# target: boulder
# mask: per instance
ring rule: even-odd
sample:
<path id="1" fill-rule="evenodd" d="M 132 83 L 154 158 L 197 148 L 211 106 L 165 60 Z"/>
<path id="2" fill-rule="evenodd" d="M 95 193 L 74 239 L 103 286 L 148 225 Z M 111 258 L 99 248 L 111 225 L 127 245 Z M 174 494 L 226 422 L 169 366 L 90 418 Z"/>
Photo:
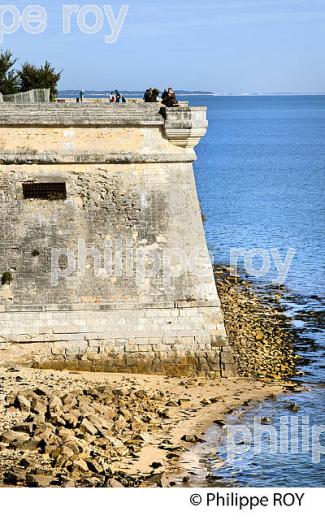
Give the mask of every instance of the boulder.
<path id="1" fill-rule="evenodd" d="M 41 447 L 41 440 L 38 438 L 29 438 L 28 440 L 22 443 L 13 443 L 23 451 L 33 451 L 37 452 L 40 451 Z"/>
<path id="2" fill-rule="evenodd" d="M 53 475 L 39 474 L 33 474 L 29 473 L 26 478 L 26 482 L 28 487 L 49 487 L 51 483 L 54 479 Z"/>
<path id="3" fill-rule="evenodd" d="M 98 415 L 95 415 L 91 414 L 93 415 L 88 415 L 86 419 L 96 428 L 104 428 L 104 430 L 107 426 L 107 422 L 105 420 L 105 419 Z"/>
<path id="4" fill-rule="evenodd" d="M 261 424 L 264 425 L 271 424 L 273 422 L 271 418 L 269 417 L 262 417 L 261 420 Z"/>
<path id="5" fill-rule="evenodd" d="M 133 431 L 146 432 L 148 428 L 147 426 L 139 417 L 135 416 L 134 416 L 131 421 L 131 427 Z"/>
<path id="6" fill-rule="evenodd" d="M 66 488 L 72 488 L 76 487 L 76 484 L 74 480 L 73 479 L 65 478 L 63 480 L 62 478 L 61 486 L 59 487 Z"/>
<path id="7" fill-rule="evenodd" d="M 181 440 L 186 442 L 193 443 L 204 442 L 204 441 L 195 435 L 183 435 L 181 438 Z"/>
<path id="8" fill-rule="evenodd" d="M 98 432 L 97 428 L 86 418 L 83 418 L 83 419 L 80 425 L 80 429 L 85 432 L 91 435 L 96 435 Z"/>
<path id="9" fill-rule="evenodd" d="M 66 447 L 73 451 L 74 455 L 78 455 L 80 453 L 86 452 L 87 450 L 85 445 L 84 447 L 81 441 L 77 439 L 72 437 L 72 438 L 68 440 L 65 444 Z"/>
<path id="10" fill-rule="evenodd" d="M 5 431 L 1 436 L 1 442 L 8 444 L 17 443 L 21 444 L 29 440 L 30 437 L 27 433 L 10 431 Z"/>
<path id="11" fill-rule="evenodd" d="M 13 426 L 12 430 L 18 432 L 22 432 L 31 435 L 34 430 L 35 426 L 33 423 L 28 422 L 24 422 L 24 423 L 17 424 Z"/>
<path id="12" fill-rule="evenodd" d="M 13 395 L 7 395 L 5 398 L 6 405 L 9 407 L 11 407 L 15 405 L 15 403 L 16 397 Z"/>
<path id="13" fill-rule="evenodd" d="M 39 385 L 34 391 L 34 395 L 35 394 L 39 396 L 45 396 L 49 395 L 50 391 L 48 388 L 43 385 Z"/>
<path id="14" fill-rule="evenodd" d="M 113 393 L 114 396 L 119 397 L 123 397 L 127 395 L 126 391 L 124 389 L 118 388 L 117 389 L 113 389 L 112 393 Z"/>
<path id="15" fill-rule="evenodd" d="M 86 462 L 88 466 L 89 470 L 96 474 L 99 474 L 103 472 L 103 469 L 101 465 L 94 459 L 92 460 L 86 460 Z"/>
<path id="16" fill-rule="evenodd" d="M 65 422 L 65 425 L 70 428 L 75 428 L 77 427 L 79 423 L 79 419 L 74 414 L 70 413 L 65 413 L 62 417 Z"/>
<path id="17" fill-rule="evenodd" d="M 155 462 L 155 461 L 150 465 L 153 469 L 157 469 L 162 467 L 164 465 L 160 462 Z"/>
<path id="18" fill-rule="evenodd" d="M 84 472 L 88 472 L 89 470 L 87 463 L 84 459 L 79 458 L 74 461 L 72 465 L 72 471 Z"/>
<path id="19" fill-rule="evenodd" d="M 120 483 L 117 479 L 113 478 L 111 478 L 108 482 L 108 486 L 112 488 L 122 488 L 124 487 L 123 484 Z"/>
<path id="20" fill-rule="evenodd" d="M 51 412 L 50 415 L 50 420 L 53 425 L 58 426 L 65 426 L 66 423 L 62 416 L 59 413 L 55 412 Z"/>
<path id="21" fill-rule="evenodd" d="M 26 471 L 23 469 L 14 469 L 16 470 L 11 470 L 4 473 L 4 482 L 5 484 L 14 486 L 18 484 L 18 483 L 22 483 L 25 482 L 26 475 Z"/>
<path id="22" fill-rule="evenodd" d="M 60 413 L 61 409 L 62 411 L 63 404 L 61 400 L 58 396 L 52 396 L 49 402 L 49 408 L 50 412 L 56 412 Z"/>
<path id="23" fill-rule="evenodd" d="M 19 393 L 16 397 L 15 401 L 14 405 L 15 403 L 16 408 L 23 412 L 30 412 L 31 404 L 29 400 L 24 396 L 20 394 Z"/>
<path id="24" fill-rule="evenodd" d="M 47 403 L 37 400 L 34 399 L 32 402 L 31 407 L 31 411 L 34 413 L 44 417 L 47 411 Z"/>

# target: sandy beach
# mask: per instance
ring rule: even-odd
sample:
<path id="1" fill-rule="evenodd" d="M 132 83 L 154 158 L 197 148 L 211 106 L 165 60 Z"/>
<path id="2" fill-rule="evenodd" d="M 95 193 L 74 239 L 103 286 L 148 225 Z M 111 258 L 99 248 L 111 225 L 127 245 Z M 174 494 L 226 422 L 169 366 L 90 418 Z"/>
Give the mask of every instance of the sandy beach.
<path id="1" fill-rule="evenodd" d="M 26 369 L 1 368 L 0 375 L 2 400 L 0 406 L 0 430 L 2 434 L 0 448 L 0 476 L 2 485 L 99 486 L 131 486 L 173 485 L 175 481 L 180 485 L 185 474 L 183 469 L 179 474 L 177 462 L 180 456 L 198 442 L 205 430 L 216 420 L 225 421 L 228 413 L 252 401 L 260 400 L 279 394 L 284 388 L 282 384 L 257 382 L 239 378 L 216 381 L 192 380 L 152 376 L 57 372 Z M 47 400 L 51 412 L 42 414 L 42 405 Z M 77 453 L 71 453 L 74 444 L 79 445 Z M 71 417 L 76 417 L 76 422 L 73 427 Z M 77 402 L 73 403 L 73 397 L 77 395 Z"/>

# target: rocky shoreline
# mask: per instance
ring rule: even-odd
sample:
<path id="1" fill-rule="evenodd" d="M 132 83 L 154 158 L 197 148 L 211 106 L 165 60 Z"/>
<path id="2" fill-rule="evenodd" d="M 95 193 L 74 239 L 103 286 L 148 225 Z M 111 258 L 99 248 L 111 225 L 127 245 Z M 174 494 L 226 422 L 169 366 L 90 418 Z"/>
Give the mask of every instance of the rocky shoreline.
<path id="1" fill-rule="evenodd" d="M 282 294 L 281 288 L 269 288 L 262 290 L 242 276 L 235 274 L 234 269 L 227 266 L 214 266 L 215 279 L 223 309 L 226 329 L 230 344 L 236 357 L 238 375 L 255 379 L 272 380 L 289 379 L 296 374 L 296 365 L 301 358 L 294 353 L 294 335 L 291 320 L 285 316 L 283 307 L 280 302 Z"/>
<path id="2" fill-rule="evenodd" d="M 163 376 L 65 372 L 32 369 L 0 364 L 0 486 L 59 487 L 164 487 L 175 485 L 190 485 L 194 476 L 189 459 L 186 465 L 179 463 L 191 452 L 190 447 L 201 444 L 203 434 L 213 422 L 224 423 L 228 414 L 252 401 L 261 400 L 293 389 L 295 385 L 288 380 L 295 371 L 295 361 L 289 324 L 283 316 L 276 298 L 274 304 L 266 303 L 248 282 L 235 276 L 228 267 L 215 267 L 216 281 L 223 306 L 227 331 L 237 359 L 239 378 L 212 380 L 201 378 L 175 378 Z"/>

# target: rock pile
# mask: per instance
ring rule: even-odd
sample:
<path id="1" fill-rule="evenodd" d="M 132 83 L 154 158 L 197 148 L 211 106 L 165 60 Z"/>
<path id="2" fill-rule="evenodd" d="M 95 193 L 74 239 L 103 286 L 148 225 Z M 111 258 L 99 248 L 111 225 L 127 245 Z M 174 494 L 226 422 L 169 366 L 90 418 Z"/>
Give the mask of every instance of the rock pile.
<path id="1" fill-rule="evenodd" d="M 276 290 L 272 296 L 269 291 L 264 294 L 243 278 L 234 274 L 231 267 L 215 266 L 214 270 L 216 282 L 223 309 L 228 337 L 236 357 L 238 374 L 245 377 L 278 379 L 289 378 L 295 374 L 295 367 L 299 356 L 294 355 L 293 344 L 294 340 L 290 320 L 285 317 L 280 302 L 281 294 Z"/>
<path id="2" fill-rule="evenodd" d="M 16 485 L 36 487 L 53 486 L 112 486 L 136 486 L 145 481 L 152 485 L 162 485 L 156 470 L 160 466 L 154 467 L 151 475 L 135 478 L 114 469 L 114 462 L 127 457 L 135 458 L 153 430 L 158 429 L 160 417 L 168 417 L 168 409 L 162 392 L 153 393 L 135 389 L 113 388 L 107 385 L 99 385 L 88 389 L 59 393 L 44 387 L 39 387 L 34 390 L 6 396 L 6 413 L 20 411 L 23 420 L 15 424 L 8 430 L 3 432 L 0 438 L 0 451 L 5 449 L 15 451 L 16 466 L 9 462 L 7 471 L 1 470 L 0 485 Z"/>

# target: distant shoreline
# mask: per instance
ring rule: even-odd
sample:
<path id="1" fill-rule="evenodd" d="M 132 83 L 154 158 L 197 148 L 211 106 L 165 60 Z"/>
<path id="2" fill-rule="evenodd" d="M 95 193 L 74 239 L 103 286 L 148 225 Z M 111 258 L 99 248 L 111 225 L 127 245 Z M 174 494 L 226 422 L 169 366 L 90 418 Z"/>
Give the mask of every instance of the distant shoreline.
<path id="1" fill-rule="evenodd" d="M 325 96 L 325 92 L 315 93 L 244 93 L 240 94 L 224 93 L 215 93 L 207 91 L 201 91 L 203 92 L 195 91 L 176 91 L 177 96 L 200 96 L 223 97 L 292 97 L 317 96 Z M 86 90 L 85 97 L 108 97 L 109 91 L 102 91 Z M 79 90 L 59 90 L 58 97 L 78 97 L 80 92 Z M 123 90 L 123 94 L 128 97 L 143 97 L 143 93 L 139 91 L 127 91 Z"/>
<path id="2" fill-rule="evenodd" d="M 194 91 L 176 90 L 175 92 L 179 95 L 215 95 L 215 93 L 210 91 Z M 110 95 L 111 91 L 109 90 L 85 90 L 86 94 L 91 95 L 105 96 Z M 135 90 L 120 90 L 126 95 L 139 95 L 143 96 L 145 91 Z M 72 95 L 79 95 L 80 90 L 71 90 L 59 90 L 59 94 Z"/>

